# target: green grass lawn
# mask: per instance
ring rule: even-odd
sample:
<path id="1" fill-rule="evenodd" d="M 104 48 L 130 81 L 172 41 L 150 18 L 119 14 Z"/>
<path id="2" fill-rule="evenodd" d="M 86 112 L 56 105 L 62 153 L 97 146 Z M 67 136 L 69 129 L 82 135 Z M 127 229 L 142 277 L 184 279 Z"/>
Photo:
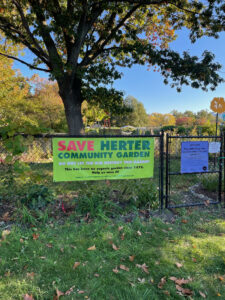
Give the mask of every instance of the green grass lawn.
<path id="1" fill-rule="evenodd" d="M 118 218 L 114 220 L 98 218 L 89 222 L 83 219 L 80 223 L 76 223 L 71 216 L 54 222 L 49 220 L 45 225 L 31 228 L 15 225 L 2 231 L 2 239 L 0 249 L 0 299 L 5 300 L 27 299 L 23 295 L 29 295 L 34 297 L 29 299 L 90 299 L 94 300 L 109 299 L 133 300 L 156 299 L 185 299 L 185 295 L 190 299 L 225 299 L 225 224 L 223 208 L 179 210 L 179 214 L 172 217 L 168 212 L 146 221 L 137 217 L 132 223 L 124 223 Z M 58 296 L 53 297 L 58 289 Z M 188 280 L 182 283 L 179 279 Z M 95 250 L 88 250 L 91 246 Z M 59 291 L 65 294 L 60 296 Z"/>

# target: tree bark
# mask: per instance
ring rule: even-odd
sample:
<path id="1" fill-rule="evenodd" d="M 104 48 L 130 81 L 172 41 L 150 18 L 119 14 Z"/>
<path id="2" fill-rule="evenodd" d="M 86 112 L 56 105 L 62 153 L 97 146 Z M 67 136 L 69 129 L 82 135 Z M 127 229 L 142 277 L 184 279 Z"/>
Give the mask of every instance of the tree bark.
<path id="1" fill-rule="evenodd" d="M 81 105 L 83 101 L 81 90 L 81 88 L 82 84 L 80 79 L 75 78 L 72 84 L 71 83 L 70 78 L 65 78 L 63 82 L 63 84 L 59 82 L 59 93 L 63 101 L 64 105 L 65 113 L 67 121 L 70 136 L 71 135 L 80 135 L 84 134 L 84 129 L 81 111 Z"/>

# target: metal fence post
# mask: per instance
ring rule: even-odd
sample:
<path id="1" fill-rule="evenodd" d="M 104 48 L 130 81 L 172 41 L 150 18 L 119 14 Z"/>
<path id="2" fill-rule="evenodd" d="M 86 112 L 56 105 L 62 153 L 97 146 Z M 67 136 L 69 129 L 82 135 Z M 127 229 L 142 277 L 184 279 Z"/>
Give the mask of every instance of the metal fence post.
<path id="1" fill-rule="evenodd" d="M 225 206 L 225 159 L 223 159 L 223 165 L 224 179 L 223 177 L 224 182 L 223 183 L 224 187 L 223 192 L 224 190 L 224 200 L 223 198 L 224 204 L 224 208 Z M 222 140 L 223 148 L 222 147 L 223 158 L 225 155 L 225 132 L 223 128 L 222 136 L 223 136 Z"/>
<path id="2" fill-rule="evenodd" d="M 160 199 L 161 209 L 165 208 L 164 207 L 164 131 L 162 131 L 160 137 L 160 176 L 159 174 L 160 178 Z"/>
<path id="3" fill-rule="evenodd" d="M 221 130 L 220 135 L 220 143 L 221 141 L 220 152 L 219 165 L 219 178 L 218 195 L 218 200 L 221 204 L 221 200 L 222 186 L 222 173 L 223 165 L 222 158 L 224 155 L 223 156 L 224 144 L 224 134 Z"/>
<path id="4" fill-rule="evenodd" d="M 168 208 L 169 192 L 168 187 L 169 189 L 169 148 L 168 150 L 169 146 L 169 136 L 167 132 L 166 137 L 166 192 L 165 197 L 166 199 L 165 203 L 165 207 Z"/>

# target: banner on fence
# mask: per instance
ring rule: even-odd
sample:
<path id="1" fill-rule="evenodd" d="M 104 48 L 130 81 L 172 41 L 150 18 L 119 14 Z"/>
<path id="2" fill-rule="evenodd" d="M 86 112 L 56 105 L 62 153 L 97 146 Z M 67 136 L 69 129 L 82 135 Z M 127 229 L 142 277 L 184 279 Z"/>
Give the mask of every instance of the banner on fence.
<path id="1" fill-rule="evenodd" d="M 186 141 L 188 142 L 182 142 L 181 145 L 181 173 L 188 173 L 203 172 L 207 172 L 208 170 L 208 159 L 209 143 L 206 141 L 196 141 L 190 142 Z"/>
<path id="2" fill-rule="evenodd" d="M 121 179 L 127 179 L 146 178 L 153 177 L 154 161 L 154 138 L 144 137 L 140 137 L 128 138 L 124 137 L 112 138 L 93 138 L 90 137 L 86 138 L 53 138 L 53 181 L 75 181 L 88 180 Z"/>

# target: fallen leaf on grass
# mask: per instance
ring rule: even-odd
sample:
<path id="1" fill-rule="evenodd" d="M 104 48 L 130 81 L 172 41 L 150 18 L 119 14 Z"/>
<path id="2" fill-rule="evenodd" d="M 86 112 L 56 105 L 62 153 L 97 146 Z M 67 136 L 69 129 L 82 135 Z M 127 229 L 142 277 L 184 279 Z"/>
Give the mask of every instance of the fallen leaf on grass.
<path id="1" fill-rule="evenodd" d="M 155 265 L 159 265 L 160 263 L 161 262 L 157 261 L 156 260 Z"/>
<path id="2" fill-rule="evenodd" d="M 129 256 L 129 259 L 132 263 L 134 260 L 135 256 L 133 255 L 131 256 Z"/>
<path id="3" fill-rule="evenodd" d="M 124 240 L 125 236 L 124 232 L 121 236 L 121 240 Z"/>
<path id="4" fill-rule="evenodd" d="M 183 267 L 183 264 L 177 262 L 174 264 L 178 267 L 176 268 L 179 268 Z"/>
<path id="5" fill-rule="evenodd" d="M 46 247 L 51 248 L 53 247 L 51 243 L 48 243 L 47 242 Z"/>
<path id="6" fill-rule="evenodd" d="M 129 268 L 124 265 L 120 265 L 120 269 L 127 271 L 129 271 Z"/>
<path id="7" fill-rule="evenodd" d="M 46 259 L 46 257 L 45 256 L 41 256 L 40 259 Z"/>
<path id="8" fill-rule="evenodd" d="M 184 224 L 188 223 L 189 222 L 185 219 L 183 219 L 180 221 Z"/>
<path id="9" fill-rule="evenodd" d="M 77 294 L 84 294 L 86 292 L 82 290 L 81 290 L 77 292 L 79 293 Z"/>
<path id="10" fill-rule="evenodd" d="M 27 277 L 29 278 L 34 279 L 35 273 L 33 272 L 29 273 L 27 273 Z"/>
<path id="11" fill-rule="evenodd" d="M 119 249 L 115 244 L 112 244 L 112 248 L 116 251 Z"/>
<path id="12" fill-rule="evenodd" d="M 9 269 L 8 271 L 5 272 L 4 276 L 9 277 L 11 273 Z"/>
<path id="13" fill-rule="evenodd" d="M 137 234 L 140 236 L 142 236 L 142 234 L 138 229 Z"/>
<path id="14" fill-rule="evenodd" d="M 119 226 L 118 229 L 118 231 L 121 231 L 123 228 L 123 226 Z"/>
<path id="15" fill-rule="evenodd" d="M 146 264 L 145 263 L 141 265 L 140 264 L 136 264 L 137 267 L 142 269 L 145 273 L 149 274 L 149 272 L 147 268 L 148 268 Z"/>
<path id="16" fill-rule="evenodd" d="M 220 297 L 222 295 L 219 293 L 217 293 L 217 296 Z"/>
<path id="17" fill-rule="evenodd" d="M 80 262 L 75 262 L 73 266 L 73 269 L 76 269 L 80 264 Z"/>
<path id="18" fill-rule="evenodd" d="M 96 246 L 94 245 L 90 247 L 86 250 L 91 251 L 96 250 Z"/>
<path id="19" fill-rule="evenodd" d="M 145 278 L 140 279 L 142 278 L 138 278 L 138 281 L 141 283 L 145 283 Z"/>
<path id="20" fill-rule="evenodd" d="M 162 292 L 164 293 L 164 294 L 168 296 L 170 296 L 170 292 L 166 290 Z"/>
<path id="21" fill-rule="evenodd" d="M 94 274 L 95 277 L 99 277 L 100 275 L 97 273 Z"/>
<path id="22" fill-rule="evenodd" d="M 65 295 L 70 295 L 73 291 L 73 290 L 75 287 L 75 285 L 70 288 L 70 289 L 65 292 Z"/>
<path id="23" fill-rule="evenodd" d="M 170 277 L 169 279 L 173 281 L 178 285 L 186 284 L 192 281 L 192 279 L 191 278 L 187 279 L 181 278 L 183 279 L 181 279 L 174 277 Z"/>
<path id="24" fill-rule="evenodd" d="M 197 259 L 196 258 L 192 258 L 192 261 L 196 263 L 197 261 Z"/>
<path id="25" fill-rule="evenodd" d="M 210 202 L 211 201 L 208 200 L 204 201 L 205 206 L 207 206 L 207 208 L 210 204 Z"/>
<path id="26" fill-rule="evenodd" d="M 33 236 L 33 240 L 37 240 L 39 238 L 39 234 L 33 233 L 32 236 Z"/>
<path id="27" fill-rule="evenodd" d="M 26 300 L 34 300 L 33 296 L 31 295 L 27 294 L 25 295 L 24 295 L 23 299 Z"/>
<path id="28" fill-rule="evenodd" d="M 10 220 L 9 213 L 10 212 L 5 212 L 7 213 L 4 213 L 2 217 L 3 221 L 7 222 L 8 221 Z"/>
<path id="29" fill-rule="evenodd" d="M 160 282 L 158 284 L 158 288 L 161 289 L 162 289 L 164 285 L 166 282 L 166 277 L 162 277 L 164 278 L 161 278 Z"/>
<path id="30" fill-rule="evenodd" d="M 113 272 L 117 274 L 118 272 L 119 274 L 119 269 L 118 271 L 117 266 L 114 270 L 113 268 Z"/>
<path id="31" fill-rule="evenodd" d="M 225 277 L 224 279 L 224 276 L 218 276 L 218 278 L 220 281 L 224 281 Z"/>
<path id="32" fill-rule="evenodd" d="M 5 240 L 7 235 L 8 235 L 12 232 L 9 230 L 3 230 L 2 233 L 2 239 Z"/>
<path id="33" fill-rule="evenodd" d="M 60 248 L 60 250 L 63 254 L 64 251 L 64 248 Z"/>
<path id="34" fill-rule="evenodd" d="M 23 243 L 24 241 L 21 237 L 20 239 L 20 243 Z"/>
<path id="35" fill-rule="evenodd" d="M 176 285 L 176 289 L 184 295 L 189 296 L 191 296 L 193 293 L 193 291 L 189 290 L 191 289 L 185 288 L 180 287 L 182 286 Z"/>
<path id="36" fill-rule="evenodd" d="M 84 216 L 84 221 L 87 221 L 90 215 L 89 211 L 85 217 Z"/>
<path id="37" fill-rule="evenodd" d="M 204 298 L 206 298 L 206 296 L 203 292 L 199 291 L 200 296 Z"/>
<path id="38" fill-rule="evenodd" d="M 59 300 L 59 297 L 64 295 L 65 294 L 57 289 L 56 290 L 56 294 L 53 298 L 53 300 Z"/>

